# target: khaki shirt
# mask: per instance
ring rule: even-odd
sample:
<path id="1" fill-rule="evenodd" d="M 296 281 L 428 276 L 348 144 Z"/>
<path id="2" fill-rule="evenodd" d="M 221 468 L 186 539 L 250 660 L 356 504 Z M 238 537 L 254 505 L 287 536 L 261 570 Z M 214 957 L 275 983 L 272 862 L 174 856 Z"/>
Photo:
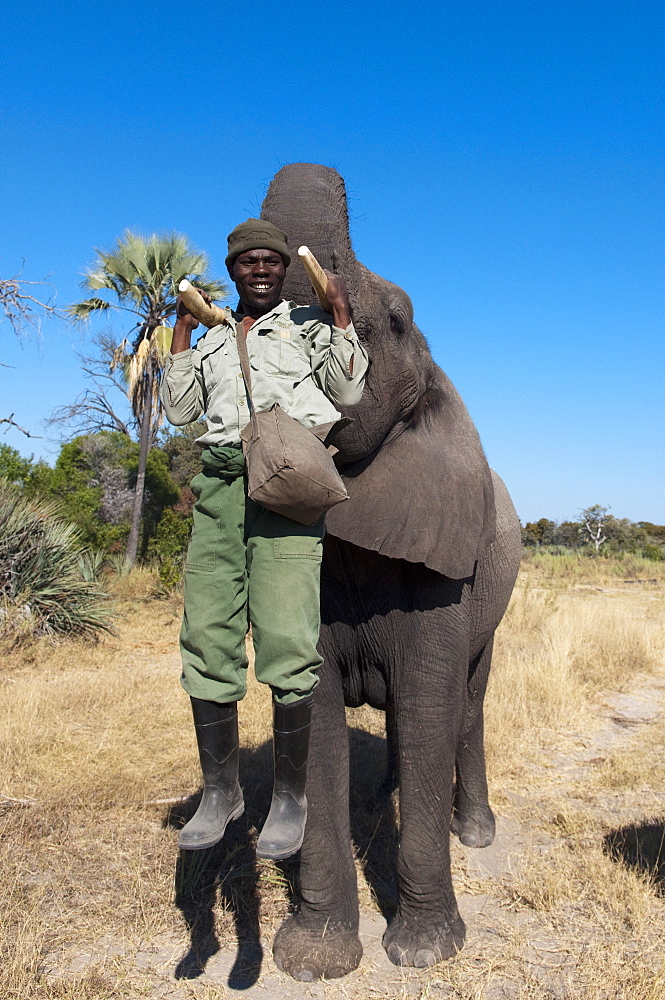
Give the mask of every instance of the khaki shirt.
<path id="1" fill-rule="evenodd" d="M 331 316 L 317 306 L 302 306 L 283 300 L 274 310 L 254 322 L 248 331 L 246 340 L 251 370 L 253 401 L 258 412 L 276 403 L 307 428 L 336 420 L 341 415 L 335 407 L 353 405 L 361 399 L 369 359 L 351 323 L 345 331 L 334 326 Z M 202 336 L 192 349 L 167 357 L 161 388 L 161 399 L 169 422 L 179 427 L 195 421 L 205 412 L 208 430 L 197 441 L 203 448 L 212 445 L 240 445 L 240 431 L 249 423 L 249 407 L 236 344 L 236 321 L 231 310 L 226 308 L 227 319 Z"/>

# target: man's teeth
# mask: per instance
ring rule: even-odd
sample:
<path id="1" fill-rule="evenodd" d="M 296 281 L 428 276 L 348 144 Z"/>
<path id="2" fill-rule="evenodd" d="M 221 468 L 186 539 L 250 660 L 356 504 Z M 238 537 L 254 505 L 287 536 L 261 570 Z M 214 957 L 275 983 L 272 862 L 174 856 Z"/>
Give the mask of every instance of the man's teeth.
<path id="1" fill-rule="evenodd" d="M 252 288 L 258 291 L 267 291 L 271 286 L 268 284 L 261 284 L 257 283 L 252 285 Z"/>

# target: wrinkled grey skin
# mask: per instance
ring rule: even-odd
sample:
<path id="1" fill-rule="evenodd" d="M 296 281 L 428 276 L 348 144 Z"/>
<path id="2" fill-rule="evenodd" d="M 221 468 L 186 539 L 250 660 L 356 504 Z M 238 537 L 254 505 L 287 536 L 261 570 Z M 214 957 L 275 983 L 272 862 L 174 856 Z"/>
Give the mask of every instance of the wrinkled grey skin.
<path id="1" fill-rule="evenodd" d="M 362 401 L 345 412 L 356 421 L 338 436 L 339 463 L 352 499 L 329 512 L 322 573 L 322 669 L 315 699 L 307 790 L 309 814 L 301 858 L 301 909 L 278 929 L 273 952 L 278 966 L 295 978 L 308 981 L 345 975 L 359 965 L 362 949 L 358 936 L 358 901 L 349 825 L 348 742 L 344 706 L 368 703 L 386 711 L 397 740 L 400 816 L 398 867 L 399 905 L 384 937 L 384 947 L 394 964 L 424 967 L 451 956 L 464 944 L 465 928 L 457 907 L 450 876 L 449 827 L 465 844 L 482 848 L 494 839 L 494 818 L 488 804 L 483 743 L 483 701 L 490 665 L 494 632 L 507 606 L 517 572 L 520 546 L 519 524 L 505 486 L 488 470 L 476 431 L 456 391 L 432 359 L 423 336 L 413 322 L 411 302 L 403 290 L 366 270 L 355 258 L 350 244 L 344 184 L 336 171 L 309 163 L 284 166 L 271 184 L 261 215 L 287 231 L 292 249 L 306 243 L 324 266 L 342 274 L 349 288 L 355 324 L 372 360 Z M 297 258 L 287 272 L 284 295 L 300 302 L 314 301 L 311 289 Z"/>

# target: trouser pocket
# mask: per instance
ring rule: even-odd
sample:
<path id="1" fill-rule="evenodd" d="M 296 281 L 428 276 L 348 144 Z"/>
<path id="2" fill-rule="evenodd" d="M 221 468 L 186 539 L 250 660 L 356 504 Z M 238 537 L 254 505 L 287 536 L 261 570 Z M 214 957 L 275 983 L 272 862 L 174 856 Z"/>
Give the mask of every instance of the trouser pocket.
<path id="1" fill-rule="evenodd" d="M 273 550 L 275 559 L 312 559 L 320 562 L 322 557 L 322 541 L 324 532 L 325 517 L 321 517 L 314 525 L 303 525 L 277 514 L 273 514 Z"/>
<path id="2" fill-rule="evenodd" d="M 270 685 L 276 698 L 285 703 L 305 696 L 311 692 L 317 683 L 317 672 L 322 662 L 317 646 L 320 624 L 320 575 L 324 518 L 312 526 L 300 525 L 273 512 L 260 519 L 248 540 L 248 553 L 251 558 L 249 576 L 249 607 L 254 639 L 256 676 L 261 681 Z"/>
<path id="3" fill-rule="evenodd" d="M 197 498 L 193 511 L 193 525 L 185 567 L 186 572 L 214 573 L 217 547 L 221 528 L 220 522 L 222 498 L 225 486 L 216 476 L 203 472 L 193 479 L 190 487 Z"/>

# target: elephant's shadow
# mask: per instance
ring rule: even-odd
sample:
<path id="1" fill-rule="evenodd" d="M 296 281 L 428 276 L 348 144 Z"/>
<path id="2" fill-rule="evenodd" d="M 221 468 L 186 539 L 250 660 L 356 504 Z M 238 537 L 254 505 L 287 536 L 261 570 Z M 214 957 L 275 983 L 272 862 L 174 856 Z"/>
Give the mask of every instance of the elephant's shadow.
<path id="1" fill-rule="evenodd" d="M 660 895 L 665 895 L 665 818 L 636 824 L 631 824 L 613 831 L 604 837 L 604 851 L 611 857 L 651 877 L 655 891 Z"/>
<path id="2" fill-rule="evenodd" d="M 239 770 L 245 801 L 245 814 L 229 826 L 222 842 L 207 850 L 179 852 L 175 872 L 175 902 L 183 915 L 190 938 L 189 948 L 176 965 L 176 979 L 195 979 L 204 973 L 208 961 L 221 949 L 216 932 L 214 909 L 218 901 L 232 914 L 237 938 L 237 954 L 228 979 L 229 987 L 237 990 L 248 989 L 258 981 L 263 960 L 259 916 L 259 881 L 261 872 L 255 854 L 256 838 L 269 808 L 272 789 L 272 743 L 267 741 L 256 749 L 241 748 Z M 386 740 L 357 729 L 350 729 L 350 809 L 352 837 L 368 883 L 384 915 L 388 917 L 394 911 L 396 900 L 395 864 L 397 836 L 392 797 L 392 783 L 387 764 Z M 170 808 L 164 818 L 163 825 L 178 830 L 192 817 L 200 801 L 200 788 L 197 793 Z M 296 910 L 299 860 L 297 856 L 276 864 L 286 888 L 290 909 Z"/>

